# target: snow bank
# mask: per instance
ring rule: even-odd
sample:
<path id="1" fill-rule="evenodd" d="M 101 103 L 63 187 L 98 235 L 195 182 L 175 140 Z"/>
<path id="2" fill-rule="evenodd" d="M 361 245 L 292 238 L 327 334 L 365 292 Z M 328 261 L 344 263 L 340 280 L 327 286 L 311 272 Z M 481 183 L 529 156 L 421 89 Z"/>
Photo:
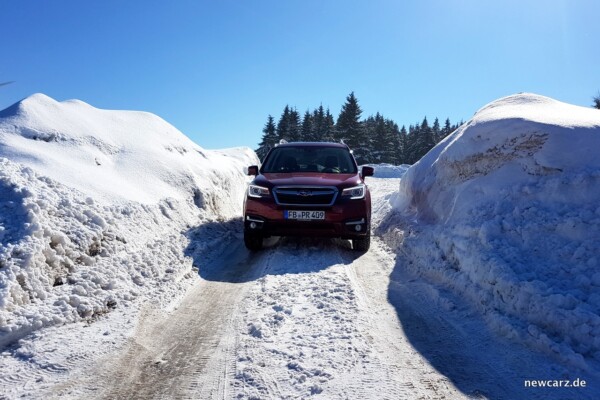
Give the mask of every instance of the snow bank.
<path id="1" fill-rule="evenodd" d="M 115 308 L 148 302 L 162 307 L 183 293 L 195 275 L 191 258 L 183 256 L 189 241 L 187 234 L 191 228 L 210 220 L 231 218 L 240 215 L 246 179 L 244 167 L 258 162 L 254 152 L 246 148 L 211 151 L 202 149 L 165 121 L 154 115 L 142 112 L 101 110 L 79 101 L 58 102 L 38 93 L 0 112 L 0 346 L 34 329 L 84 319 L 92 319 Z"/>
<path id="2" fill-rule="evenodd" d="M 253 156 L 249 149 L 239 149 L 233 153 L 205 151 L 172 126 L 158 116 L 145 112 L 100 110 L 78 100 L 58 102 L 42 94 L 36 94 L 0 112 L 0 154 L 14 161 L 29 166 L 35 171 L 94 197 L 113 201 L 117 199 L 131 200 L 146 203 L 154 203 L 166 197 L 181 199 L 188 197 L 190 187 L 196 187 L 211 192 L 215 186 L 220 186 L 240 171 L 233 170 L 227 160 L 236 159 L 250 160 Z M 211 172 L 218 169 L 229 169 L 216 174 Z"/>
<path id="3" fill-rule="evenodd" d="M 399 178 L 403 176 L 411 165 L 407 165 L 409 164 L 395 165 L 383 163 L 381 164 L 365 164 L 365 166 L 369 166 L 374 168 L 374 177 L 379 178 Z"/>
<path id="4" fill-rule="evenodd" d="M 503 335 L 525 342 L 582 368 L 600 361 L 600 159 L 600 114 L 598 110 L 574 106 L 533 94 L 518 94 L 494 101 L 477 112 L 472 119 L 439 144 L 407 171 L 400 184 L 399 192 L 392 201 L 397 213 L 391 220 L 409 225 L 402 236 L 397 236 L 398 228 L 390 224 L 386 228 L 388 241 L 394 242 L 409 259 L 407 265 L 434 282 L 450 287 L 468 299 L 486 315 L 488 323 Z"/>

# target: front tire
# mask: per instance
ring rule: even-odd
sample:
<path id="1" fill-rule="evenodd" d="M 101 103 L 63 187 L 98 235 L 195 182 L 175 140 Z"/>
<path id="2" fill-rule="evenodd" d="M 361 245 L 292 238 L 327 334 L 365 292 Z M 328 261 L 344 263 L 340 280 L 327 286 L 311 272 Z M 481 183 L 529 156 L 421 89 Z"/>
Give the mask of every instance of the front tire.
<path id="1" fill-rule="evenodd" d="M 370 246 L 370 232 L 367 232 L 367 235 L 363 237 L 355 239 L 352 239 L 352 247 L 354 251 L 361 252 L 366 252 L 369 250 Z"/>
<path id="2" fill-rule="evenodd" d="M 262 236 L 244 231 L 244 243 L 247 249 L 251 250 L 252 251 L 257 251 L 262 249 L 263 240 Z"/>

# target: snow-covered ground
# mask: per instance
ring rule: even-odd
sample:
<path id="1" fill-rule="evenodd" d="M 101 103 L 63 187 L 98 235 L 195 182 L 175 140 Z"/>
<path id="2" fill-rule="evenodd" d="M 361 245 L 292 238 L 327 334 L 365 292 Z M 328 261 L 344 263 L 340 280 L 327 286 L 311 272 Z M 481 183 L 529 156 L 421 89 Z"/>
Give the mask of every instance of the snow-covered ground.
<path id="1" fill-rule="evenodd" d="M 248 253 L 242 242 L 241 205 L 247 179 L 242 169 L 258 161 L 248 148 L 206 152 L 158 117 L 145 113 L 99 110 L 78 101 L 58 102 L 38 94 L 0 113 L 0 364 L 0 398 L 276 398 L 529 399 L 596 398 L 600 390 L 597 349 L 597 283 L 599 167 L 592 154 L 598 146 L 598 111 L 577 108 L 534 95 L 512 96 L 489 105 L 413 167 L 375 165 L 375 177 L 366 179 L 372 192 L 374 239 L 369 253 L 357 255 L 344 240 L 272 238 L 262 252 Z M 579 380 L 588 382 L 585 388 L 525 388 L 525 379 Z"/>
<path id="2" fill-rule="evenodd" d="M 448 289 L 466 299 L 483 314 L 489 326 L 501 335 L 547 353 L 575 367 L 599 371 L 600 351 L 600 156 L 600 114 L 598 110 L 570 105 L 533 94 L 519 94 L 497 100 L 480 109 L 473 118 L 447 138 L 407 171 L 392 202 L 395 208 L 380 231 L 408 262 L 407 267 L 433 284 Z"/>
<path id="3" fill-rule="evenodd" d="M 205 151 L 158 116 L 142 112 L 101 110 L 79 101 L 58 102 L 42 94 L 36 94 L 0 112 L 0 347 L 40 328 L 83 320 L 93 321 L 108 313 L 148 302 L 166 306 L 185 292 L 197 276 L 191 259 L 184 254 L 191 229 L 208 221 L 229 219 L 240 214 L 246 179 L 243 168 L 257 161 L 254 152 L 246 148 L 223 151 Z M 218 246 L 221 238 L 213 237 L 203 241 L 205 247 Z"/>
<path id="4" fill-rule="evenodd" d="M 383 163 L 384 164 L 364 164 L 374 168 L 374 177 L 379 178 L 398 178 L 402 177 L 410 166 L 406 164 L 400 165 L 395 165 Z"/>
<path id="5" fill-rule="evenodd" d="M 81 323 L 49 328 L 27 337 L 3 353 L 0 386 L 9 397 L 50 398 L 228 398 L 252 399 L 303 398 L 498 399 L 593 399 L 600 388 L 593 375 L 567 367 L 521 345 L 498 337 L 486 327 L 483 316 L 463 298 L 413 273 L 402 256 L 397 257 L 376 237 L 369 252 L 359 256 L 349 249 L 349 243 L 335 240 L 299 239 L 270 240 L 265 250 L 254 255 L 243 248 L 240 225 L 233 222 L 198 227 L 186 252 L 200 267 L 200 280 L 174 310 L 162 310 L 149 304 L 140 317 L 114 312 L 97 319 L 93 324 Z M 524 387 L 524 379 L 577 379 L 586 379 L 587 388 L 533 389 Z M 399 180 L 368 178 L 375 204 L 385 204 L 397 189 Z M 225 248 L 209 253 L 201 248 L 203 235 L 224 237 Z M 375 227 L 386 222 L 389 205 L 374 211 Z"/>

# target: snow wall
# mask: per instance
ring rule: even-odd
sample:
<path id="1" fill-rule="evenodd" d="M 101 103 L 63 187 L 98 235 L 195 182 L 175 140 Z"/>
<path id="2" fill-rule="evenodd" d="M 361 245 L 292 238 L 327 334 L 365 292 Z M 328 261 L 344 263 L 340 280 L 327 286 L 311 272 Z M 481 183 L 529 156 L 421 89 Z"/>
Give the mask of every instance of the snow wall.
<path id="1" fill-rule="evenodd" d="M 574 106 L 533 94 L 519 94 L 499 99 L 480 109 L 473 118 L 440 143 L 407 171 L 401 181 L 398 194 L 391 200 L 395 224 L 385 227 L 387 241 L 411 261 L 406 266 L 431 281 L 450 289 L 466 299 L 483 313 L 490 327 L 500 334 L 550 353 L 571 364 L 586 368 L 600 361 L 600 150 L 600 110 Z"/>
<path id="2" fill-rule="evenodd" d="M 0 346 L 42 327 L 97 317 L 114 309 L 147 302 L 162 307 L 183 294 L 198 275 L 191 258 L 184 255 L 190 241 L 187 232 L 209 221 L 223 221 L 240 215 L 247 179 L 243 168 L 259 162 L 252 149 L 244 148 L 210 151 L 201 148 L 168 123 L 155 115 L 143 112 L 100 110 L 78 100 L 58 102 L 42 94 L 36 94 L 0 112 Z M 222 245 L 225 237 L 212 237 L 196 245 L 196 251 Z"/>

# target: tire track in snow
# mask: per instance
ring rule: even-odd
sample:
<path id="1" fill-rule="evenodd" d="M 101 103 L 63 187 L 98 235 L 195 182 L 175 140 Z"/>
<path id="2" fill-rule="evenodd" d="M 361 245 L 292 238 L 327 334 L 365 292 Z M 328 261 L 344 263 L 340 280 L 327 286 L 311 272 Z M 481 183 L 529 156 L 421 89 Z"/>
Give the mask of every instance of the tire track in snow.
<path id="1" fill-rule="evenodd" d="M 351 345 L 352 333 L 347 331 L 351 317 L 343 307 L 332 307 L 331 303 L 342 303 L 352 296 L 346 284 L 338 279 L 340 272 L 334 269 L 343 260 L 335 249 L 338 243 L 326 240 L 294 239 L 284 239 L 277 248 L 271 251 L 272 257 L 265 275 L 259 280 L 258 284 L 245 300 L 247 309 L 244 316 L 248 332 L 241 334 L 241 345 L 238 351 L 238 367 L 233 389 L 234 397 L 245 398 L 277 398 L 304 397 L 324 393 L 326 386 L 335 377 L 340 361 L 327 357 L 327 353 L 346 350 L 347 346 Z M 321 319 L 336 321 L 339 326 L 336 330 L 332 325 L 318 324 Z M 351 357 L 346 357 L 343 363 L 350 364 L 354 362 Z"/>
<path id="2" fill-rule="evenodd" d="M 389 275 L 394 265 L 393 259 L 375 237 L 373 249 L 360 257 L 349 249 L 349 244 L 342 241 L 316 241 L 304 239 L 286 239 L 274 250 L 266 273 L 244 301 L 247 309 L 243 318 L 247 325 L 247 332 L 241 335 L 236 378 L 232 393 L 237 398 L 304 398 L 314 396 L 326 398 L 360 399 L 365 398 L 425 398 L 429 399 L 464 398 L 447 380 L 427 363 L 408 342 L 402 331 L 394 310 L 387 300 Z"/>
<path id="3" fill-rule="evenodd" d="M 231 364 L 234 359 L 236 327 L 240 302 L 255 276 L 261 274 L 260 268 L 268 254 L 249 254 L 243 247 L 243 243 L 236 243 L 228 249 L 228 261 L 221 261 L 222 265 L 210 267 L 216 272 L 212 280 L 203 280 L 188 293 L 177 309 L 168 315 L 160 311 L 149 309 L 139 323 L 136 334 L 131 338 L 119 357 L 109 356 L 98 362 L 96 368 L 85 378 L 55 393 L 59 395 L 67 393 L 76 383 L 79 387 L 77 397 L 98 398 L 155 399 L 164 398 L 228 398 L 228 383 L 234 368 Z"/>
<path id="4" fill-rule="evenodd" d="M 358 318 L 361 333 L 368 339 L 372 352 L 370 365 L 363 378 L 354 383 L 350 398 L 368 398 L 445 399 L 450 398 L 455 399 L 467 397 L 455 388 L 446 377 L 439 373 L 414 349 L 405 336 L 393 307 L 388 301 L 389 275 L 395 265 L 394 257 L 381 242 L 378 238 L 373 238 L 371 250 L 367 253 L 347 266 L 346 271 L 357 296 L 357 301 L 360 311 Z"/>

